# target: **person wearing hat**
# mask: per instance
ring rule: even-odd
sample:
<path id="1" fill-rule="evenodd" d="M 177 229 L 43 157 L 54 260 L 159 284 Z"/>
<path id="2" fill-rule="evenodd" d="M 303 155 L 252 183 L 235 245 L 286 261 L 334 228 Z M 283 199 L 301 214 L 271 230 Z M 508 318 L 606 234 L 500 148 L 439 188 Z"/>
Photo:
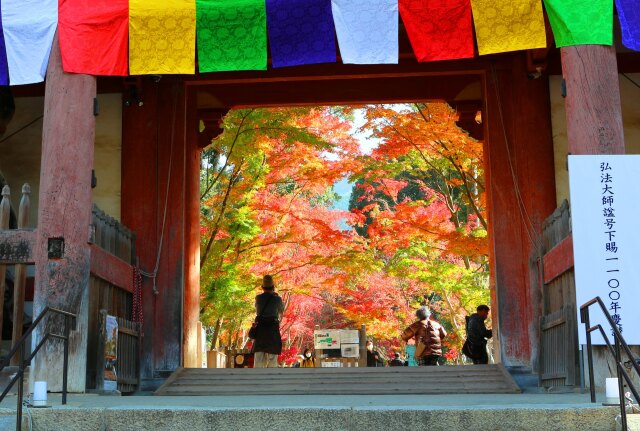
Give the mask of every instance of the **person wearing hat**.
<path id="1" fill-rule="evenodd" d="M 269 368 L 278 366 L 277 359 L 282 350 L 282 342 L 279 325 L 284 309 L 284 304 L 281 298 L 275 291 L 275 286 L 272 275 L 264 275 L 262 283 L 263 293 L 256 296 L 255 305 L 257 317 L 256 318 L 255 338 L 253 346 L 254 358 L 254 368 Z"/>
<path id="2" fill-rule="evenodd" d="M 416 312 L 417 321 L 405 329 L 401 337 L 407 343 L 412 337 L 415 341 L 416 349 L 414 356 L 419 366 L 429 366 L 438 365 L 438 361 L 442 354 L 442 341 L 448 335 L 443 327 L 431 317 L 431 311 L 426 307 L 421 307 Z"/>

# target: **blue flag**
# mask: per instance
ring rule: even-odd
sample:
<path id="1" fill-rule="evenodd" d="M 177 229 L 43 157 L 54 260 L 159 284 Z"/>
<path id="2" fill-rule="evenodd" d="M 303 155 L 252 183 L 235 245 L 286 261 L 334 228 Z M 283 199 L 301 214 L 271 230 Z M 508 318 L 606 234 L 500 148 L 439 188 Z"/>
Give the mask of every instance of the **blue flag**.
<path id="1" fill-rule="evenodd" d="M 268 34 L 273 67 L 280 67 L 333 62 L 336 62 L 336 41 L 331 6 L 331 0 L 266 0 Z"/>
<path id="2" fill-rule="evenodd" d="M 0 2 L 0 86 L 4 86 L 9 85 L 8 67 L 6 49 L 4 38 L 2 22 L 2 13 L 1 0 Z"/>
<path id="3" fill-rule="evenodd" d="M 628 48 L 636 51 L 640 51 L 640 6 L 637 0 L 616 0 L 616 6 L 621 27 L 623 45 Z"/>

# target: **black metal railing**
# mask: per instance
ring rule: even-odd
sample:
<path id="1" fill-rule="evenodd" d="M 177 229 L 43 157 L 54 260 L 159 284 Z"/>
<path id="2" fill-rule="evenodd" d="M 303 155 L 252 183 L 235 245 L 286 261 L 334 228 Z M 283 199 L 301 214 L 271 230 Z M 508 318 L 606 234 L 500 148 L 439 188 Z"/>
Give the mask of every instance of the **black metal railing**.
<path id="1" fill-rule="evenodd" d="M 626 381 L 629 388 L 635 398 L 636 403 L 640 402 L 640 396 L 624 366 L 622 359 L 622 349 L 629 359 L 626 363 L 631 363 L 631 366 L 640 377 L 640 366 L 636 360 L 634 355 L 627 344 L 617 326 L 600 297 L 597 297 L 580 306 L 580 310 L 581 322 L 585 324 L 588 361 L 588 367 L 590 388 L 591 402 L 595 403 L 596 399 L 594 379 L 593 360 L 591 337 L 591 333 L 599 330 L 610 352 L 615 358 L 617 371 L 619 399 L 621 412 L 622 430 L 627 430 L 627 424 L 624 385 L 622 378 Z M 591 327 L 590 320 L 589 307 L 597 303 L 599 305 L 612 331 L 614 339 L 614 345 L 611 344 L 609 338 L 600 324 Z"/>
<path id="2" fill-rule="evenodd" d="M 50 338 L 64 340 L 63 374 L 62 405 L 66 404 L 67 400 L 67 382 L 68 368 L 69 346 L 69 335 L 71 327 L 75 325 L 76 315 L 65 311 L 48 307 L 45 307 L 39 315 L 17 343 L 13 346 L 8 355 L 0 358 L 0 371 L 10 364 L 11 358 L 20 351 L 18 370 L 16 374 L 11 380 L 0 396 L 0 402 L 2 402 L 15 383 L 19 381 L 17 399 L 16 430 L 21 431 L 22 427 L 22 409 L 24 394 L 24 374 L 26 369 L 30 364 L 32 360 L 45 343 Z M 60 315 L 64 317 L 64 324 L 63 335 L 47 332 L 29 355 L 25 357 L 25 346 L 28 338 L 37 326 L 44 318 L 49 313 Z"/>

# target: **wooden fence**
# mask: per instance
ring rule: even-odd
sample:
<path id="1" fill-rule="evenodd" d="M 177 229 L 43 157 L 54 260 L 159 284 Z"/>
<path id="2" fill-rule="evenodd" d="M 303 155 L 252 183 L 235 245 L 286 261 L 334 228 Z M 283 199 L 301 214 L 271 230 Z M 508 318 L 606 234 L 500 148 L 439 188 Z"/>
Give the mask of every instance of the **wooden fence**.
<path id="1" fill-rule="evenodd" d="M 91 242 L 113 255 L 130 264 L 135 264 L 135 258 L 136 254 L 135 245 L 135 234 L 129 229 L 114 218 L 108 215 L 94 204 L 92 210 L 92 230 L 91 228 L 92 237 Z"/>
<path id="2" fill-rule="evenodd" d="M 544 284 L 543 297 L 543 314 L 547 314 L 559 310 L 566 305 L 571 305 L 575 306 L 575 282 L 573 266 L 567 268 L 552 280 Z M 547 254 L 564 241 L 571 237 L 571 217 L 569 203 L 565 200 L 559 208 L 546 220 L 543 233 L 544 253 Z"/>
<path id="3" fill-rule="evenodd" d="M 575 307 L 569 306 L 541 317 L 541 370 L 540 379 L 544 387 L 565 386 L 574 386 L 576 382 L 577 349 L 572 346 L 577 346 L 577 332 L 574 327 L 576 312 Z"/>
<path id="4" fill-rule="evenodd" d="M 578 324 L 575 291 L 575 279 L 572 261 L 558 262 L 566 260 L 567 250 L 571 250 L 571 217 L 569 203 L 565 200 L 559 208 L 545 221 L 543 237 L 545 260 L 545 270 L 542 297 L 542 316 L 540 320 L 540 354 L 539 365 L 540 383 L 542 387 L 563 386 L 575 386 L 578 373 Z"/>
<path id="5" fill-rule="evenodd" d="M 130 290 L 99 277 L 92 272 L 90 277 L 89 310 L 87 356 L 87 389 L 98 389 L 101 369 L 96 367 L 99 362 L 99 337 L 101 321 L 100 313 L 102 309 L 109 315 L 114 316 L 126 323 L 132 321 L 133 296 Z M 135 234 L 115 219 L 111 217 L 94 205 L 92 211 L 92 243 L 131 266 L 135 264 Z M 116 367 L 120 366 L 127 370 L 134 369 L 139 370 L 139 363 L 131 364 L 127 362 L 133 359 L 138 360 L 139 356 L 122 356 Z M 130 392 L 131 382 L 122 387 L 126 392 Z"/>
<path id="6" fill-rule="evenodd" d="M 140 383 L 140 359 L 141 337 L 140 324 L 123 318 L 117 318 L 118 326 L 117 355 L 117 359 L 115 363 L 115 370 L 117 378 L 117 388 L 122 393 L 132 393 L 139 389 Z M 98 327 L 99 333 L 96 342 L 96 353 L 94 361 L 96 371 L 95 375 L 96 379 L 95 383 L 96 389 L 101 390 L 104 386 L 105 374 L 105 356 L 106 322 L 108 314 L 106 310 L 100 310 L 98 318 Z"/>
<path id="7" fill-rule="evenodd" d="M 7 184 L 2 187 L 2 198 L 0 202 L 0 231 L 8 231 L 12 226 L 18 230 L 28 230 L 29 223 L 30 203 L 30 185 L 25 183 L 22 188 L 22 192 L 17 219 L 15 221 L 15 214 L 12 210 L 11 205 L 11 197 L 10 188 Z M 24 308 L 27 272 L 27 265 L 23 264 L 14 264 L 13 291 L 13 313 L 11 321 L 12 323 L 12 346 L 22 337 L 24 317 Z M 7 265 L 3 264 L 0 258 L 0 337 L 3 329 L 5 303 L 5 291 L 7 287 Z M 20 359 L 16 354 L 11 361 L 11 365 L 17 365 Z M 0 254 L 9 256 L 13 254 L 10 250 L 6 250 Z M 7 249 L 12 248 L 2 243 L 1 247 Z"/>

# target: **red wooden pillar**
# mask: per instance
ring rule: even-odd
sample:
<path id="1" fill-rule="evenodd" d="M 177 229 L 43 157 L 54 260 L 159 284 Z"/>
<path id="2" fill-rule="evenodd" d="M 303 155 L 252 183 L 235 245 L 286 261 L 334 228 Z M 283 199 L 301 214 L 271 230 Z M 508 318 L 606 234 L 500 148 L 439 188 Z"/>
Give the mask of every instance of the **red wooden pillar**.
<path id="1" fill-rule="evenodd" d="M 121 221 L 136 233 L 136 251 L 141 268 L 151 273 L 155 267 L 158 247 L 158 146 L 157 112 L 158 108 L 158 87 L 149 79 L 142 79 L 139 97 L 143 104 L 133 103 L 123 107 L 122 116 L 121 199 Z M 153 344 L 155 307 L 156 297 L 153 292 L 154 280 L 143 276 L 142 298 L 144 323 L 143 327 L 141 373 L 144 380 L 153 377 Z"/>
<path id="2" fill-rule="evenodd" d="M 68 389 L 75 392 L 85 391 L 87 333 L 87 305 L 90 264 L 89 231 L 91 220 L 91 175 L 94 153 L 95 123 L 93 105 L 96 94 L 96 80 L 93 76 L 63 73 L 58 40 L 56 35 L 48 65 L 46 82 L 37 233 L 34 313 L 36 317 L 46 305 L 79 314 L 76 330 L 71 336 Z M 35 357 L 34 380 L 47 380 L 49 390 L 60 391 L 62 387 L 62 374 L 63 352 L 62 343 L 51 342 Z M 49 330 L 59 334 L 61 320 L 50 318 L 35 331 L 34 344 Z"/>
<path id="3" fill-rule="evenodd" d="M 570 154 L 624 154 L 625 150 L 617 64 L 615 46 L 584 45 L 561 48 L 563 76 L 566 84 L 566 97 L 565 102 L 567 125 L 568 146 Z"/>
<path id="4" fill-rule="evenodd" d="M 488 194 L 490 250 L 492 282 L 492 317 L 500 359 L 508 366 L 532 367 L 536 363 L 538 344 L 538 321 L 540 313 L 540 296 L 539 285 L 532 274 L 536 274 L 535 256 L 540 254 L 543 222 L 555 209 L 555 179 L 548 79 L 528 79 L 525 53 L 517 53 L 488 68 L 485 79 L 485 130 L 486 142 L 485 149 L 486 183 Z M 534 255 L 533 267 L 528 263 Z"/>
<path id="5" fill-rule="evenodd" d="M 202 362 L 198 348 L 198 324 L 200 316 L 200 169 L 199 122 L 197 107 L 196 93 L 194 89 L 189 89 L 186 94 L 185 161 L 185 194 L 184 198 L 185 244 L 184 270 L 185 274 L 183 324 L 183 361 L 184 367 L 200 367 Z"/>
<path id="6" fill-rule="evenodd" d="M 138 93 L 142 106 L 134 104 L 123 109 L 122 206 L 122 222 L 137 233 L 136 247 L 140 260 L 140 268 L 148 273 L 155 273 L 155 279 L 144 276 L 143 289 L 144 332 L 142 373 L 143 379 L 165 378 L 182 364 L 184 264 L 185 254 L 185 175 L 186 161 L 185 132 L 186 110 L 183 82 L 177 77 L 163 76 L 158 83 L 150 79 L 144 79 Z"/>

